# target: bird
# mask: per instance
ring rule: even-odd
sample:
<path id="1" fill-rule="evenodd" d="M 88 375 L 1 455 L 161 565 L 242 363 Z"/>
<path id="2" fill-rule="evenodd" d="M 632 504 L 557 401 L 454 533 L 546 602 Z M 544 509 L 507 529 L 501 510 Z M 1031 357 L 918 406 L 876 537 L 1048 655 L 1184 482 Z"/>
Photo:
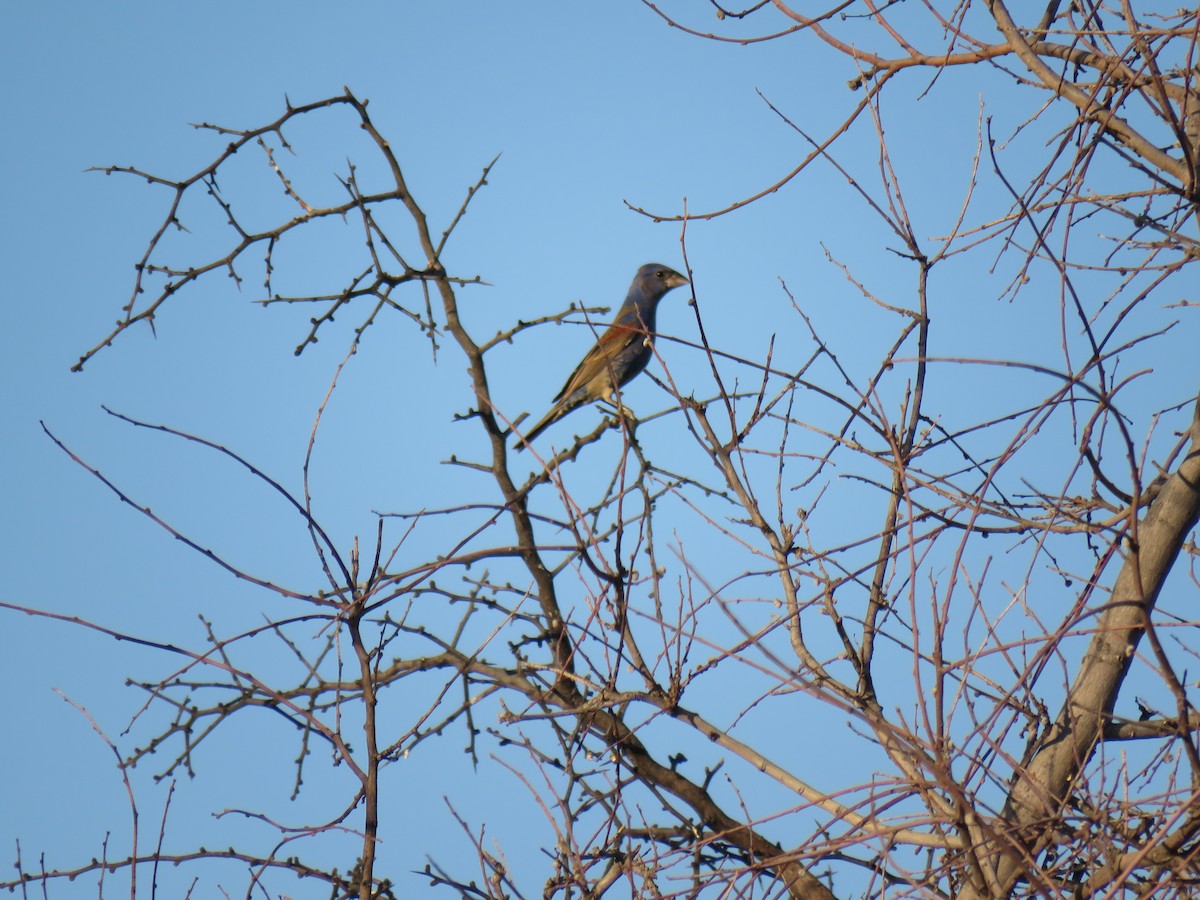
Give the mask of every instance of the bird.
<path id="1" fill-rule="evenodd" d="M 690 283 L 686 277 L 662 264 L 648 263 L 638 269 L 623 303 L 614 320 L 584 357 L 555 397 L 551 408 L 539 422 L 516 442 L 513 449 L 520 451 L 552 424 L 580 406 L 601 399 L 619 407 L 616 392 L 646 368 L 651 357 L 657 306 L 662 297 L 673 288 Z"/>

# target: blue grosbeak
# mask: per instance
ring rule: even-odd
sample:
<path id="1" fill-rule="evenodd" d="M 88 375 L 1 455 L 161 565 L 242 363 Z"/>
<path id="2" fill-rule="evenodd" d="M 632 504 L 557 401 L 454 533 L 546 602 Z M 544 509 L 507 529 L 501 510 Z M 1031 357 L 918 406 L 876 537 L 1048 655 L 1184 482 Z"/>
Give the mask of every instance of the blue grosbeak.
<path id="1" fill-rule="evenodd" d="M 618 406 L 616 392 L 644 369 L 651 358 L 657 306 L 662 297 L 671 289 L 689 283 L 687 278 L 668 267 L 651 263 L 639 268 L 616 318 L 585 356 L 557 395 L 549 412 L 514 445 L 519 452 L 550 425 L 581 405 L 601 399 Z"/>

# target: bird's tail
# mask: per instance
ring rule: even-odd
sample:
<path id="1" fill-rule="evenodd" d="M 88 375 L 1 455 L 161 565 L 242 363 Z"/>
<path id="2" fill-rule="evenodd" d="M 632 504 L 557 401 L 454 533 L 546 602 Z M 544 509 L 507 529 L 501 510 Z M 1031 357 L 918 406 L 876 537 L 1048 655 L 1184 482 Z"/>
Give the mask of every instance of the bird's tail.
<path id="1" fill-rule="evenodd" d="M 519 452 L 523 450 L 547 428 L 580 404 L 569 405 L 561 401 L 554 405 L 536 425 L 517 440 L 514 446 L 514 451 Z"/>
<path id="2" fill-rule="evenodd" d="M 535 426 L 516 441 L 513 449 L 517 452 L 523 451 L 531 442 L 562 415 L 557 406 L 549 411 Z"/>

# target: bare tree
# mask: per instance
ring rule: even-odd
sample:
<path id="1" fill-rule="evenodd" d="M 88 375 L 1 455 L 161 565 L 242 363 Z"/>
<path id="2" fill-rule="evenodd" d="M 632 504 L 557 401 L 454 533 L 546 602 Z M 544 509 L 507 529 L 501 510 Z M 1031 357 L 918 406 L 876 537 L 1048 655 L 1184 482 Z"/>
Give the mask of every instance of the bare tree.
<path id="1" fill-rule="evenodd" d="M 316 309 L 299 354 L 341 315 L 358 316 L 353 345 L 383 314 L 400 313 L 438 345 L 444 333 L 471 373 L 467 418 L 487 452 L 449 462 L 489 481 L 472 504 L 384 517 L 362 546 L 338 547 L 314 513 L 307 482 L 298 496 L 225 446 L 139 421 L 231 457 L 284 497 L 305 524 L 326 583 L 288 591 L 193 543 L 219 566 L 294 604 L 295 615 L 231 637 L 207 633 L 205 650 L 161 646 L 184 662 L 144 691 L 170 714 L 151 741 L 122 756 L 126 768 L 169 748 L 168 774 L 190 767 L 193 749 L 251 709 L 270 708 L 298 732 L 297 791 L 316 744 L 355 778 L 337 818 L 299 831 L 282 828 L 275 853 L 199 850 L 186 859 L 235 858 L 252 866 L 248 897 L 277 869 L 329 884 L 334 896 L 392 896 L 376 856 L 380 820 L 396 812 L 397 760 L 439 735 L 459 735 L 473 758 L 489 753 L 520 776 L 556 835 L 544 872 L 513 871 L 472 822 L 478 864 L 431 862 L 428 881 L 466 896 L 791 896 L 1192 896 L 1200 879 L 1200 755 L 1188 668 L 1198 653 L 1193 529 L 1200 514 L 1200 423 L 1196 408 L 1194 304 L 1200 164 L 1200 12 L 1134 10 L 1131 4 L 1051 3 L 1023 24 L 1000 2 L 955 5 L 846 3 L 810 17 L 779 1 L 743 9 L 715 8 L 727 35 L 712 34 L 649 3 L 669 23 L 708 40 L 821 42 L 858 66 L 845 121 L 817 137 L 784 108 L 775 112 L 807 150 L 792 172 L 719 210 L 642 211 L 678 224 L 685 260 L 688 233 L 824 166 L 894 238 L 880 253 L 912 267 L 902 289 L 837 260 L 862 309 L 832 334 L 794 300 L 792 320 L 762 324 L 806 336 L 751 360 L 730 354 L 705 330 L 703 277 L 692 288 L 696 339 L 671 338 L 671 348 L 706 361 L 710 383 L 684 384 L 662 360 L 661 446 L 624 408 L 526 473 L 510 450 L 523 419 L 492 401 L 492 352 L 550 320 L 522 322 L 483 338 L 458 303 L 480 274 L 446 269 L 445 248 L 491 169 L 486 167 L 448 223 L 429 223 L 393 147 L 352 92 L 294 108 L 259 128 L 215 129 L 228 143 L 209 165 L 182 180 L 113 167 L 164 187 L 173 199 L 141 262 L 124 318 L 78 364 L 78 369 L 134 325 L 162 320 L 177 293 L 265 262 L 265 304 L 308 304 Z M 932 240 L 908 209 L 901 156 L 885 124 L 906 111 L 894 87 L 921 78 L 926 96 L 967 73 L 983 91 L 1014 90 L 1028 113 L 1015 123 L 981 117 L 974 170 L 957 214 Z M 945 266 L 966 266 L 1003 298 L 1050 312 L 1059 322 L 1057 365 L 1022 352 L 984 360 L 950 346 L 938 326 L 964 314 L 937 286 Z M 387 182 L 362 183 L 354 166 L 343 174 L 344 201 L 319 207 L 291 177 L 283 156 L 294 122 L 346 110 L 372 141 Z M 277 291 L 276 253 L 305 228 L 345 217 L 363 237 L 341 289 L 325 294 Z M 256 148 L 292 206 L 271 228 L 255 229 L 217 178 L 235 156 Z M 215 202 L 235 239 L 227 253 L 173 263 L 164 242 L 196 192 Z M 360 839 L 354 864 L 337 869 L 303 862 L 306 842 L 347 827 Z M 294 683 L 258 673 L 247 643 L 271 634 L 302 664 Z M 170 860 L 159 848 L 66 871 L 22 870 L 10 887 L 118 865 L 136 871 Z M 410 560 L 404 541 L 433 517 L 447 523 L 437 554 Z M 848 140 L 877 148 L 875 172 L 854 172 L 841 158 Z M 399 723 L 379 713 L 397 685 L 423 710 Z M 889 329 L 874 359 L 858 352 L 866 319 Z M 94 469 L 111 490 L 180 540 L 191 540 Z M 570 463 L 609 473 L 599 493 L 576 480 Z M 861 760 L 871 773 L 840 784 L 835 758 Z M 1018 138 L 1052 136 L 1032 165 Z M 551 321 L 603 321 L 598 310 L 570 309 Z M 406 211 L 403 232 L 379 215 L 388 206 Z M 981 186 L 1002 188 L 1003 208 L 988 208 Z"/>

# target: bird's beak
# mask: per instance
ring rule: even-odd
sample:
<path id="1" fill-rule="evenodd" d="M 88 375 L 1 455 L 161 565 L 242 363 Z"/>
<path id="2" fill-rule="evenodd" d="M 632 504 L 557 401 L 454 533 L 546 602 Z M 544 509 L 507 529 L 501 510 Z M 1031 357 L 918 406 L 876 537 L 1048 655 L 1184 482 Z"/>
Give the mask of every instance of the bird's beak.
<path id="1" fill-rule="evenodd" d="M 682 275 L 676 272 L 672 272 L 666 279 L 667 288 L 672 288 L 689 284 L 689 279 Z"/>

